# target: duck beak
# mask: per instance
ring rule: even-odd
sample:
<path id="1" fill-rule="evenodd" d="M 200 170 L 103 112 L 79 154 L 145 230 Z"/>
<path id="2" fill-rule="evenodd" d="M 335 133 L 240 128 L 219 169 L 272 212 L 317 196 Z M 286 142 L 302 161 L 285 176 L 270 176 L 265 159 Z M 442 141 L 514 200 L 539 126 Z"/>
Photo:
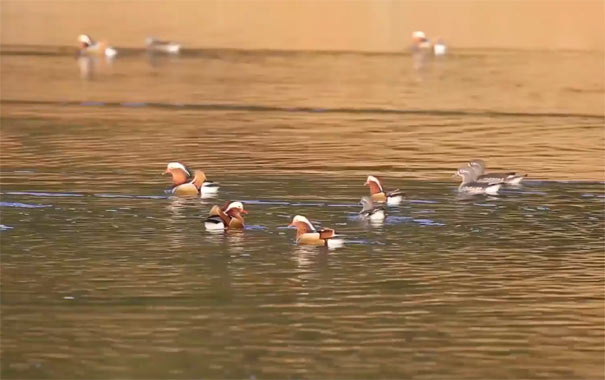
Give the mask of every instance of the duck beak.
<path id="1" fill-rule="evenodd" d="M 170 174 L 170 172 L 167 168 L 162 174 L 163 175 Z"/>

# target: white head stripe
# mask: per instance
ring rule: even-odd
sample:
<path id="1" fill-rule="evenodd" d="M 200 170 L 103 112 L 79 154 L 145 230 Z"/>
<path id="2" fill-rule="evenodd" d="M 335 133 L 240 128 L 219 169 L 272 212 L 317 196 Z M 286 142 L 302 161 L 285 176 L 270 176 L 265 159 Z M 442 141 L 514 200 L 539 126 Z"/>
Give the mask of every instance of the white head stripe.
<path id="1" fill-rule="evenodd" d="M 176 162 L 171 162 L 167 165 L 167 169 L 170 170 L 178 169 L 183 170 L 189 177 L 191 174 L 185 167 L 185 166 L 180 163 Z"/>
<path id="2" fill-rule="evenodd" d="M 375 177 L 371 175 L 367 177 L 367 182 L 373 182 L 377 184 L 381 191 L 382 191 L 382 187 L 380 181 Z"/>
<path id="3" fill-rule="evenodd" d="M 312 231 L 316 231 L 314 227 L 309 220 L 305 217 L 300 215 L 296 215 L 293 219 L 293 223 L 297 222 L 301 222 L 307 224 Z"/>
<path id="4" fill-rule="evenodd" d="M 231 209 L 237 208 L 241 210 L 244 210 L 244 207 L 242 203 L 238 201 L 234 202 L 231 202 L 226 209 L 225 212 L 229 211 Z"/>
<path id="5" fill-rule="evenodd" d="M 82 43 L 91 44 L 92 44 L 92 40 L 91 39 L 88 35 L 82 34 L 78 36 L 78 41 Z"/>
<path id="6" fill-rule="evenodd" d="M 412 33 L 412 37 L 414 38 L 421 39 L 425 39 L 426 37 L 425 33 L 421 31 L 415 31 Z"/>

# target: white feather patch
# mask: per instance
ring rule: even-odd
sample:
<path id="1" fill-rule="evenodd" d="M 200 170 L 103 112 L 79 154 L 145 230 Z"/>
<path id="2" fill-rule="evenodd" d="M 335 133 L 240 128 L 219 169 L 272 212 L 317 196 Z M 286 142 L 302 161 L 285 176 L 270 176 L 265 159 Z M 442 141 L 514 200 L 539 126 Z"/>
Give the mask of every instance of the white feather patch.
<path id="1" fill-rule="evenodd" d="M 225 210 L 225 213 L 232 209 L 237 208 L 241 210 L 244 210 L 244 207 L 242 203 L 238 201 L 234 201 L 236 202 L 231 202 Z"/>
<path id="2" fill-rule="evenodd" d="M 339 239 L 333 238 L 327 240 L 327 246 L 329 249 L 333 249 L 340 248 L 344 246 L 344 241 L 343 239 Z"/>
<path id="3" fill-rule="evenodd" d="M 316 230 L 309 220 L 305 217 L 300 215 L 296 215 L 293 219 L 293 223 L 298 222 L 302 222 L 307 224 L 311 230 L 312 231 L 316 231 Z"/>
<path id="4" fill-rule="evenodd" d="M 167 170 L 174 170 L 178 169 L 182 170 L 189 176 L 191 176 L 191 173 L 187 170 L 183 164 L 176 162 L 169 162 L 167 166 Z"/>
<path id="5" fill-rule="evenodd" d="M 387 200 L 387 205 L 391 206 L 395 206 L 400 204 L 403 198 L 401 195 L 396 195 L 398 196 L 388 197 Z"/>
<path id="6" fill-rule="evenodd" d="M 204 224 L 206 229 L 210 231 L 221 231 L 225 229 L 225 227 L 223 223 L 205 222 Z"/>
<path id="7" fill-rule="evenodd" d="M 372 182 L 376 183 L 380 189 L 381 192 L 383 192 L 383 189 L 379 180 L 375 177 L 371 175 L 369 175 L 366 181 L 367 183 Z"/>

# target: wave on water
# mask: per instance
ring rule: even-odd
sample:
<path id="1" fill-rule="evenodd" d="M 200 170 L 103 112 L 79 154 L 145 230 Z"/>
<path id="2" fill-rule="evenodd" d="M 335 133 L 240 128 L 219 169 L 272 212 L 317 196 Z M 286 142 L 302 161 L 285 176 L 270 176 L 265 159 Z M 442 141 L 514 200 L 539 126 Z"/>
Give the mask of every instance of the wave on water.
<path id="1" fill-rule="evenodd" d="M 18 105 L 64 107 L 96 107 L 119 108 L 145 108 L 156 109 L 197 111 L 231 111 L 264 112 L 300 113 L 327 114 L 373 114 L 398 115 L 458 116 L 512 117 L 542 117 L 585 118 L 605 120 L 604 115 L 590 114 L 546 112 L 512 112 L 485 110 L 407 109 L 381 108 L 367 107 L 369 108 L 337 107 L 330 108 L 299 106 L 294 107 L 251 104 L 219 103 L 170 103 L 148 102 L 115 102 L 93 101 L 58 101 L 3 99 L 0 104 L 11 105 Z"/>

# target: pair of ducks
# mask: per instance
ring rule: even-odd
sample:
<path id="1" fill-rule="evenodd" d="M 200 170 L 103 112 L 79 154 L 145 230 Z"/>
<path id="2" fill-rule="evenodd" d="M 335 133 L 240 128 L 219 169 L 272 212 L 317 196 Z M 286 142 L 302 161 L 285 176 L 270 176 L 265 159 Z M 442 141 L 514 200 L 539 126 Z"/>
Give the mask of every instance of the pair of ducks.
<path id="1" fill-rule="evenodd" d="M 78 36 L 78 41 L 80 44 L 80 52 L 83 54 L 87 54 L 102 55 L 108 58 L 114 58 L 117 54 L 117 50 L 110 46 L 108 46 L 106 42 L 93 40 L 89 35 L 83 34 Z M 179 54 L 181 47 L 181 45 L 175 42 L 159 40 L 153 37 L 147 37 L 145 41 L 146 47 L 149 52 L 172 54 Z"/>
<path id="2" fill-rule="evenodd" d="M 209 231 L 213 231 L 240 230 L 244 229 L 244 220 L 243 215 L 249 213 L 244 208 L 242 202 L 236 201 L 232 201 L 226 203 L 222 208 L 216 205 L 211 208 L 209 216 L 204 222 L 205 228 Z M 336 248 L 342 246 L 344 242 L 342 239 L 336 239 L 335 229 L 325 228 L 316 229 L 313 225 L 306 217 L 300 215 L 296 215 L 288 226 L 297 228 L 296 240 L 297 244 L 304 245 L 325 246 L 329 248 Z"/>
<path id="3" fill-rule="evenodd" d="M 496 173 L 491 173 L 485 174 L 486 163 L 480 159 L 475 159 L 468 162 L 466 166 L 459 168 L 455 175 L 462 177 L 462 182 L 458 188 L 459 192 L 469 194 L 497 194 L 500 189 L 503 185 L 519 185 L 526 176 L 525 174 L 518 174 L 514 172 Z"/>
<path id="4" fill-rule="evenodd" d="M 192 170 L 179 162 L 170 162 L 163 174 L 171 174 L 173 185 L 169 193 L 180 196 L 214 196 L 218 191 L 219 186 L 215 183 L 208 181 L 204 173 L 199 170 Z M 360 214 L 360 218 L 375 221 L 385 219 L 385 205 L 397 205 L 403 200 L 403 193 L 398 189 L 386 192 L 377 177 L 369 176 L 364 184 L 370 188 L 370 196 L 362 197 L 361 202 L 363 208 Z M 245 225 L 243 216 L 248 213 L 241 201 L 229 201 L 221 207 L 216 205 L 211 208 L 208 218 L 204 222 L 205 228 L 210 231 L 219 231 L 243 229 Z M 306 217 L 297 214 L 288 226 L 297 228 L 297 243 L 305 245 L 318 245 L 334 248 L 343 245 L 342 239 L 336 239 L 335 231 L 330 228 L 317 229 Z"/>

